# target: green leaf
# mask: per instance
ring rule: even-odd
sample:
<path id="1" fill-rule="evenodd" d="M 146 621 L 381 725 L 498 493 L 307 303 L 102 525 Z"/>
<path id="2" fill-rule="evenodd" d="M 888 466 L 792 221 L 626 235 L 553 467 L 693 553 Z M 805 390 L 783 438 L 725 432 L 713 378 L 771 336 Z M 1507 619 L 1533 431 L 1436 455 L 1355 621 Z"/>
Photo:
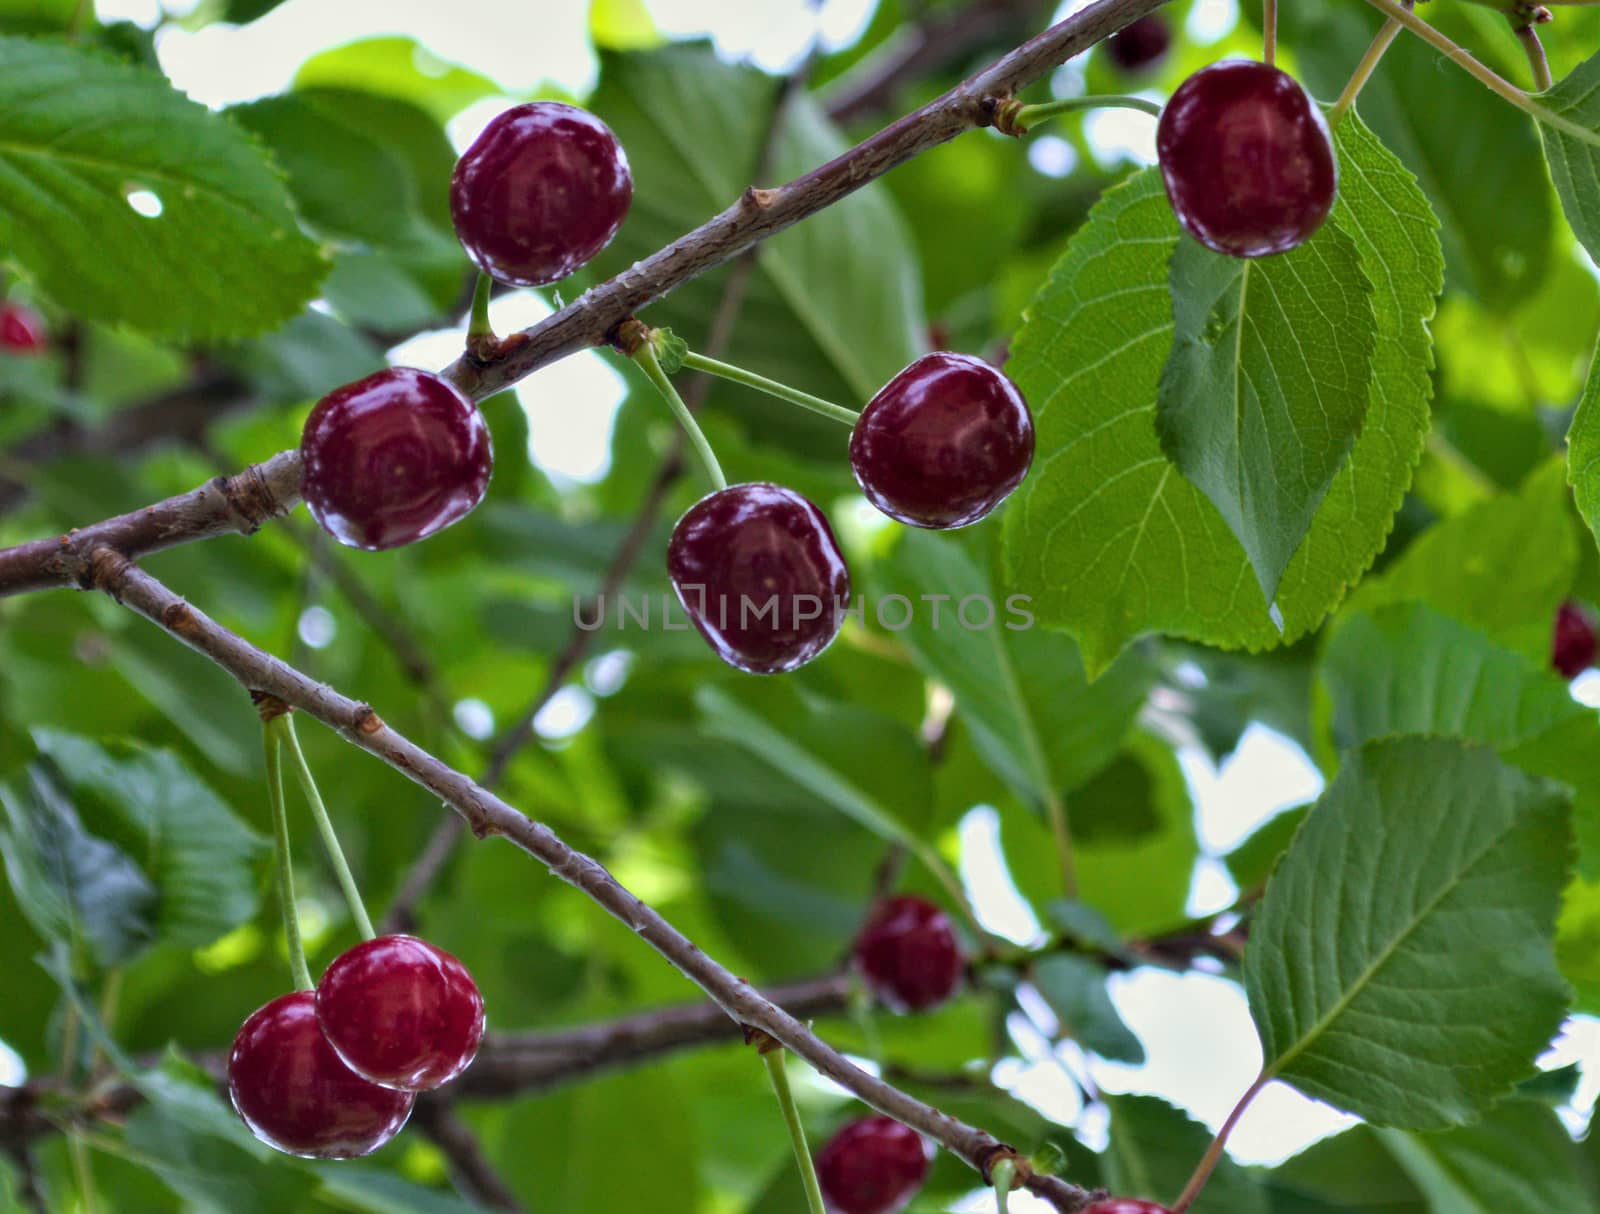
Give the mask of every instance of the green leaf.
<path id="1" fill-rule="evenodd" d="M 328 88 L 353 90 L 393 98 L 420 106 L 442 124 L 473 103 L 502 92 L 490 78 L 439 58 L 433 51 L 411 38 L 394 36 L 364 39 L 324 51 L 306 60 L 296 72 L 294 84 L 297 89 Z"/>
<path id="2" fill-rule="evenodd" d="M 1122 939 L 1102 912 L 1095 907 L 1080 901 L 1057 899 L 1048 903 L 1044 909 L 1050 926 L 1061 933 L 1065 939 L 1112 956 L 1122 954 L 1124 947 Z"/>
<path id="3" fill-rule="evenodd" d="M 1354 241 L 1334 223 L 1325 225 L 1311 241 L 1281 256 L 1252 260 L 1223 256 L 1188 238 L 1176 245 L 1169 270 L 1175 322 L 1173 346 L 1160 381 L 1154 420 L 1163 452 L 1218 510 L 1247 553 L 1266 601 L 1271 602 L 1287 563 L 1303 539 L 1331 482 L 1348 457 L 1367 411 L 1376 337 L 1371 288 Z"/>
<path id="4" fill-rule="evenodd" d="M 1433 1134 L 1418 1134 L 1395 1130 L 1377 1130 L 1380 1138 L 1430 1201 L 1434 1210 L 1451 1214 L 1548 1214 L 1592 1208 L 1579 1177 L 1576 1146 L 1553 1110 L 1531 1100 L 1510 1099 L 1492 1109 L 1480 1123 Z"/>
<path id="5" fill-rule="evenodd" d="M 1087 1049 L 1109 1060 L 1136 1065 L 1144 1063 L 1145 1052 L 1139 1039 L 1122 1020 L 1106 990 L 1106 972 L 1099 964 L 1085 957 L 1062 953 L 1046 957 L 1033 966 L 1030 980 L 1057 1017 L 1062 1035 L 1074 1039 Z"/>
<path id="6" fill-rule="evenodd" d="M 40 730 L 34 735 L 38 748 L 62 770 L 86 816 L 132 855 L 160 893 L 155 925 L 159 940 L 187 948 L 205 945 L 252 918 L 256 909 L 256 872 L 268 842 L 249 828 L 173 752 L 149 750 L 132 743 L 102 745 L 64 733 Z"/>
<path id="7" fill-rule="evenodd" d="M 1309 807 L 1301 807 L 1277 814 L 1253 832 L 1222 859 L 1235 883 L 1243 890 L 1249 890 L 1266 882 L 1309 812 Z"/>
<path id="8" fill-rule="evenodd" d="M 1431 390 L 1428 322 L 1443 273 L 1435 221 L 1413 178 L 1352 115 L 1340 124 L 1341 203 L 1332 222 L 1353 238 L 1370 282 L 1378 334 L 1366 421 L 1343 471 L 1336 477 L 1278 588 L 1282 637 L 1253 589 L 1249 562 L 1221 516 L 1163 457 L 1152 420 L 1161 372 L 1174 333 L 1166 266 L 1179 234 L 1158 175 L 1151 169 L 1106 193 L 1029 309 L 1007 368 L 1035 409 L 1040 456 L 1005 518 L 1005 550 L 1009 589 L 1032 594 L 1040 621 L 1078 636 L 1091 674 L 1100 672 L 1131 639 L 1154 630 L 1225 646 L 1258 648 L 1296 638 L 1313 628 L 1382 548 L 1422 447 Z"/>
<path id="9" fill-rule="evenodd" d="M 1169 1202 L 1176 1197 L 1213 1137 L 1205 1127 L 1169 1104 L 1150 1096 L 1111 1096 L 1106 1099 L 1111 1112 L 1110 1143 L 1103 1160 L 1105 1185 L 1118 1195 Z M 1194 1214 L 1266 1214 L 1265 1196 L 1253 1176 L 1225 1155 L 1191 1208 Z"/>
<path id="10" fill-rule="evenodd" d="M 1373 742 L 1353 752 L 1300 831 L 1272 880 L 1252 931 L 1243 976 L 1264 1052 L 1263 1077 L 1285 1079 L 1312 1095 L 1381 1125 L 1434 1129 L 1475 1119 L 1522 1077 L 1561 1023 L 1569 997 L 1549 946 L 1571 849 L 1566 800 L 1553 786 L 1503 765 L 1491 751 L 1444 739 L 1400 738 Z"/>
<path id="11" fill-rule="evenodd" d="M 327 268 L 315 246 L 300 233 L 278 176 L 256 145 L 229 122 L 188 99 L 153 73 L 52 43 L 0 37 L 0 242 L 49 295 L 76 315 L 175 338 L 212 339 L 266 332 L 298 312 L 312 297 Z M 139 190 L 159 198 L 161 214 L 149 218 L 133 210 L 128 197 Z M 94 233 L 92 256 L 85 256 L 85 232 Z"/>
<path id="12" fill-rule="evenodd" d="M 671 243 L 737 201 L 747 187 L 788 180 L 831 160 L 849 146 L 811 97 L 801 94 L 786 114 L 782 136 L 764 180 L 755 180 L 781 83 L 764 73 L 719 59 L 708 44 L 681 44 L 647 52 L 601 54 L 601 84 L 589 102 L 627 148 L 635 183 L 635 205 L 613 244 L 593 262 L 592 273 L 610 276 Z M 884 186 L 872 185 L 761 245 L 741 313 L 751 321 L 740 325 L 729 356 L 743 367 L 840 403 L 860 405 L 921 352 L 923 322 L 918 263 L 907 230 Z M 762 439 L 837 461 L 843 449 L 839 426 L 745 390 L 719 384 L 711 400 Z M 686 284 L 651 308 L 652 323 L 673 327 L 694 348 L 703 348 L 731 269 L 722 268 Z"/>
<path id="13" fill-rule="evenodd" d="M 1155 673 L 1148 653 L 1129 653 L 1092 684 L 1088 683 L 1080 650 L 1070 638 L 1021 624 L 985 571 L 985 545 L 908 529 L 882 566 L 882 594 L 901 594 L 920 602 L 908 628 L 899 634 L 923 670 L 949 688 L 984 760 L 1021 798 L 1041 812 L 1051 799 L 1083 783 L 1115 758 L 1150 689 Z M 967 627 L 988 620 L 987 628 Z"/>
<path id="14" fill-rule="evenodd" d="M 56 773 L 42 765 L 31 764 L 24 775 L 0 787 L 0 808 L 5 814 L 0 831 L 0 851 L 18 905 L 40 936 L 69 945 L 75 955 L 86 947 L 103 969 L 120 965 L 147 947 L 153 938 L 158 892 L 131 858 L 108 841 L 87 832 Z"/>
<path id="15" fill-rule="evenodd" d="M 1536 113 L 1551 177 L 1570 226 L 1593 258 L 1600 258 L 1600 167 L 1600 54 L 1591 56 L 1539 97 L 1542 109 Z"/>
<path id="16" fill-rule="evenodd" d="M 1268 1183 L 1274 1194 L 1273 1214 L 1428 1214 L 1425 1200 L 1372 1127 L 1357 1126 L 1315 1144 L 1273 1171 Z"/>
<path id="17" fill-rule="evenodd" d="M 1567 475 L 1580 513 L 1594 536 L 1600 541 L 1600 348 L 1591 362 L 1588 378 L 1568 432 Z"/>
<path id="18" fill-rule="evenodd" d="M 1541 661 L 1536 664 L 1424 605 L 1404 602 L 1342 618 L 1325 649 L 1321 671 L 1331 710 L 1331 733 L 1339 749 L 1350 749 L 1372 739 L 1397 734 L 1437 734 L 1495 747 L 1505 760 L 1536 774 L 1565 782 L 1574 789 L 1574 825 L 1580 847 L 1579 870 L 1586 875 L 1600 878 L 1600 722 L 1593 711 L 1573 701 L 1566 684 Z"/>
<path id="19" fill-rule="evenodd" d="M 1567 493 L 1559 460 L 1548 460 L 1516 493 L 1501 494 L 1430 528 L 1380 575 L 1367 581 L 1350 599 L 1350 610 L 1368 610 L 1386 603 L 1413 601 L 1426 603 L 1541 664 L 1548 660 L 1551 630 L 1557 609 L 1571 591 L 1578 563 L 1577 534 L 1567 507 Z"/>

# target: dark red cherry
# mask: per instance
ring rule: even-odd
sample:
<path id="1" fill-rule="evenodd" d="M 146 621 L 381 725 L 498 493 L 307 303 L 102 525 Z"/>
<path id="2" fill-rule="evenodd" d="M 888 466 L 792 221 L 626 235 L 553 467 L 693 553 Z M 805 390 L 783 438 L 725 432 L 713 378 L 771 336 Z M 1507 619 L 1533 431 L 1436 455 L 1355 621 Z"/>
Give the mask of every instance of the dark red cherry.
<path id="1" fill-rule="evenodd" d="M 869 500 L 882 512 L 902 523 L 926 528 L 947 529 L 968 525 L 985 517 L 1022 482 L 1031 464 L 1035 442 L 1033 421 L 1026 402 L 1012 382 L 990 364 L 967 355 L 936 351 L 913 362 L 880 390 L 866 406 L 851 435 L 850 458 L 855 477 Z"/>
<path id="2" fill-rule="evenodd" d="M 1110 37 L 1104 44 L 1107 56 L 1114 65 L 1123 72 L 1134 73 L 1150 68 L 1163 58 L 1170 45 L 1171 35 L 1167 20 L 1156 14 L 1150 14 L 1135 21 Z"/>
<path id="3" fill-rule="evenodd" d="M 492 470 L 491 436 L 479 411 L 458 389 L 438 376 L 410 368 L 390 368 L 333 391 L 316 405 L 305 424 L 301 448 L 304 470 L 302 492 L 313 519 L 337 540 L 351 547 L 380 550 L 416 542 L 463 518 L 484 498 Z"/>
<path id="4" fill-rule="evenodd" d="M 875 1115 L 853 1121 L 841 1128 L 816 1155 L 815 1164 L 821 1190 L 831 1214 L 894 1214 L 905 1207 L 921 1186 L 929 1168 L 929 1153 L 921 1137 L 912 1129 L 888 1117 Z"/>
<path id="5" fill-rule="evenodd" d="M 898 1011 L 925 1011 L 947 1000 L 958 987 L 966 963 L 950 917 L 938 906 L 917 896 L 905 895 L 883 901 L 870 916 L 855 944 L 854 960 L 870 989 L 881 1002 Z"/>
<path id="6" fill-rule="evenodd" d="M 750 673 L 769 674 L 793 670 L 819 656 L 841 628 L 850 593 L 849 572 L 823 512 L 800 494 L 773 483 L 737 484 L 708 495 L 689 509 L 676 524 L 669 543 L 667 566 L 675 592 L 697 628 L 724 662 Z"/>
<path id="7" fill-rule="evenodd" d="M 1123 1198 L 1112 1198 L 1095 1203 L 1084 1210 L 1081 1214 L 1169 1214 L 1168 1209 L 1156 1203 L 1139 1199 Z"/>
<path id="8" fill-rule="evenodd" d="M 43 353 L 48 343 L 44 319 L 31 309 L 19 304 L 7 304 L 0 307 L 0 348 L 10 353 L 20 355 L 31 355 Z"/>
<path id="9" fill-rule="evenodd" d="M 325 1037 L 344 1063 L 364 1078 L 386 1087 L 416 1091 L 436 1088 L 458 1076 L 474 1058 L 485 1031 L 484 1003 L 473 979 L 459 959 L 424 941 L 408 935 L 390 935 L 363 942 L 341 954 L 326 970 L 316 990 L 316 1016 Z"/>
<path id="10" fill-rule="evenodd" d="M 615 236 L 630 208 L 633 186 L 627 158 L 609 127 L 588 111 L 558 102 L 538 102 L 517 106 L 496 117 L 458 161 L 451 182 L 451 206 L 456 232 L 469 256 L 480 268 L 501 282 L 519 286 L 542 286 L 565 278 L 601 251 Z"/>
<path id="11" fill-rule="evenodd" d="M 1566 601 L 1560 607 L 1556 615 L 1553 632 L 1551 664 L 1556 671 L 1569 680 L 1593 666 L 1597 655 L 1597 638 L 1594 620 L 1588 611 L 1574 602 Z"/>
<path id="12" fill-rule="evenodd" d="M 1334 203 L 1337 180 L 1336 162 L 1328 127 L 1317 105 L 1292 78 L 1277 68 L 1250 61 L 1222 61 L 1196 72 L 1178 88 L 1162 111 L 1157 134 L 1158 160 L 1175 215 L 1192 236 L 1215 251 L 1239 257 L 1256 257 L 1288 251 L 1307 240 L 1324 223 Z"/>
<path id="13" fill-rule="evenodd" d="M 336 1159 L 368 1155 L 389 1141 L 405 1124 L 414 1102 L 414 1094 L 381 1087 L 358 1076 L 339 1059 L 317 1024 L 314 992 L 300 990 L 274 999 L 249 1016 L 235 1037 L 227 1068 L 228 1086 L 234 1107 L 256 1138 L 283 1152 L 306 1157 Z"/>

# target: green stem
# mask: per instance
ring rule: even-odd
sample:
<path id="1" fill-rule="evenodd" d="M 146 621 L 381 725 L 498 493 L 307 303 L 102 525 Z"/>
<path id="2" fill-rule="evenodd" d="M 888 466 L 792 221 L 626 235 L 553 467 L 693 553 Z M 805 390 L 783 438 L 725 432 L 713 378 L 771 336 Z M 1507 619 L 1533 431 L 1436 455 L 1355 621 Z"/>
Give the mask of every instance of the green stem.
<path id="1" fill-rule="evenodd" d="M 793 1097 L 786 1071 L 786 1050 L 779 1045 L 761 1054 L 766 1066 L 786 1123 L 805 1191 L 810 1214 L 826 1214 L 815 1167 Z"/>
<path id="2" fill-rule="evenodd" d="M 733 365 L 719 361 L 690 351 L 683 356 L 683 367 L 722 378 L 762 392 L 820 415 L 854 426 L 859 417 L 859 413 Z"/>
<path id="3" fill-rule="evenodd" d="M 1063 895 L 1070 900 L 1077 900 L 1078 894 L 1073 847 L 1064 805 L 1051 785 L 1046 786 L 1048 816 L 1057 851 L 1063 882 Z"/>
<path id="4" fill-rule="evenodd" d="M 1016 1172 L 1016 1164 L 1012 1158 L 1006 1157 L 997 1162 L 990 1170 L 991 1182 L 996 1194 L 997 1214 L 1009 1214 L 1009 1194 L 1015 1186 Z"/>
<path id="5" fill-rule="evenodd" d="M 1278 35 L 1278 0 L 1264 0 L 1263 9 L 1263 62 L 1270 67 L 1275 64 Z"/>
<path id="6" fill-rule="evenodd" d="M 1379 30 L 1363 57 L 1357 65 L 1343 91 L 1328 113 L 1327 118 L 1330 129 L 1336 128 L 1353 105 L 1383 57 L 1398 35 L 1402 24 L 1391 16 Z"/>
<path id="7" fill-rule="evenodd" d="M 714 487 L 719 490 L 727 488 L 727 480 L 704 433 L 667 375 L 662 369 L 650 341 L 640 342 L 637 350 L 631 356 L 661 394 L 683 428 L 687 438 L 701 460 Z"/>
<path id="8" fill-rule="evenodd" d="M 1185 1214 L 1204 1187 L 1221 1158 L 1228 1138 L 1247 1107 L 1268 1081 L 1268 1075 L 1264 1070 L 1241 1097 L 1227 1117 L 1209 1146 L 1181 1194 L 1171 1207 L 1171 1214 Z"/>
<path id="9" fill-rule="evenodd" d="M 1366 0 L 1369 4 L 1396 21 L 1440 51 L 1489 89 L 1517 108 L 1531 115 L 1539 121 L 1583 143 L 1600 147 L 1600 132 L 1591 130 L 1572 120 L 1551 110 L 1480 62 L 1469 52 L 1424 20 L 1393 0 Z"/>
<path id="10" fill-rule="evenodd" d="M 88 1152 L 88 1145 L 78 1133 L 72 1131 L 68 1136 L 69 1149 L 75 1180 L 78 1185 L 82 1214 L 98 1214 L 100 1204 Z"/>
<path id="11" fill-rule="evenodd" d="M 476 282 L 472 304 L 467 339 L 469 348 L 480 342 L 494 342 L 496 338 L 489 316 L 489 306 L 492 292 L 493 280 L 488 274 L 480 272 Z"/>
<path id="12" fill-rule="evenodd" d="M 1137 110 L 1159 118 L 1162 106 L 1145 98 L 1129 95 L 1091 95 L 1022 106 L 1008 120 L 1010 128 L 1021 135 L 1039 122 L 1067 113 L 1096 108 L 1125 108 Z"/>
<path id="13" fill-rule="evenodd" d="M 268 726 L 280 730 L 282 739 L 287 745 L 295 765 L 298 778 L 314 817 L 347 904 L 364 940 L 372 940 L 376 934 L 318 788 L 313 774 L 297 738 L 292 714 L 284 713 Z"/>
<path id="14" fill-rule="evenodd" d="M 282 780 L 281 733 L 269 721 L 263 729 L 266 757 L 266 772 L 274 829 L 278 893 L 284 925 L 291 972 L 297 990 L 311 990 L 315 988 L 307 965 L 296 907 L 288 826 Z"/>

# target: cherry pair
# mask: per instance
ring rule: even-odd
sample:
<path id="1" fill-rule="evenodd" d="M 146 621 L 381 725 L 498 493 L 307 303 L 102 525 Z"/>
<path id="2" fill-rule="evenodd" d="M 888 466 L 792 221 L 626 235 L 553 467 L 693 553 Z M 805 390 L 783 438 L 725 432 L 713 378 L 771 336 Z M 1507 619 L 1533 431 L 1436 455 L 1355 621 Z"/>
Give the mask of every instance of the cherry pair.
<path id="1" fill-rule="evenodd" d="M 668 548 L 668 571 L 681 604 L 717 654 L 734 667 L 759 675 L 794 670 L 822 653 L 841 627 L 851 593 L 848 569 L 824 514 L 800 494 L 776 484 L 756 482 L 719 489 L 690 508 L 677 523 Z M 1020 484 L 1031 463 L 1034 447 L 1033 419 L 1019 391 L 1000 371 L 977 358 L 937 351 L 913 362 L 873 397 L 854 425 L 849 450 L 853 472 L 866 497 L 886 515 L 908 525 L 947 530 L 984 518 Z"/>
<path id="2" fill-rule="evenodd" d="M 250 1015 L 236 1035 L 228 1062 L 228 1087 L 234 1107 L 258 1139 L 286 1153 L 314 1158 L 348 1158 L 367 1155 L 389 1141 L 406 1123 L 417 1091 L 434 1089 L 458 1076 L 474 1058 L 485 1029 L 484 1004 L 472 976 L 455 957 L 413 936 L 391 935 L 369 940 L 345 952 L 331 964 L 315 990 L 292 992 L 274 999 Z"/>

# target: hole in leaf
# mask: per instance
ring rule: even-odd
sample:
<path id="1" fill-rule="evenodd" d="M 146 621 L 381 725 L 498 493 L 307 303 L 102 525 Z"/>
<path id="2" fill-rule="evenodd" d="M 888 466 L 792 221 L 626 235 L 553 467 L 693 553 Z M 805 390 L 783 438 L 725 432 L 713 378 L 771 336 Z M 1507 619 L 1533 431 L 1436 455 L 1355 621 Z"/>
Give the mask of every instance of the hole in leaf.
<path id="1" fill-rule="evenodd" d="M 160 217 L 165 209 L 160 197 L 152 191 L 139 187 L 130 187 L 125 190 L 125 197 L 131 209 L 141 216 L 152 219 Z"/>

